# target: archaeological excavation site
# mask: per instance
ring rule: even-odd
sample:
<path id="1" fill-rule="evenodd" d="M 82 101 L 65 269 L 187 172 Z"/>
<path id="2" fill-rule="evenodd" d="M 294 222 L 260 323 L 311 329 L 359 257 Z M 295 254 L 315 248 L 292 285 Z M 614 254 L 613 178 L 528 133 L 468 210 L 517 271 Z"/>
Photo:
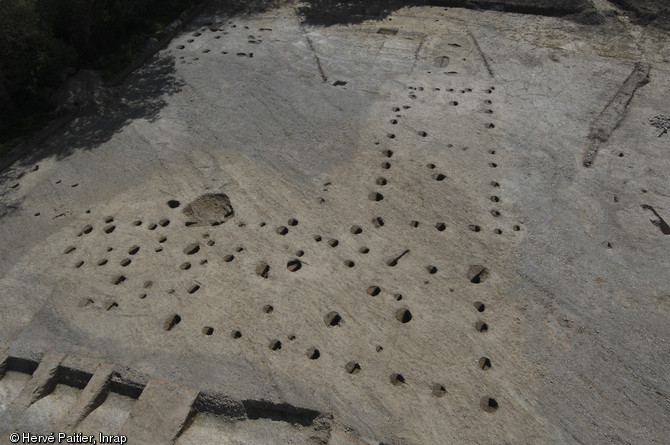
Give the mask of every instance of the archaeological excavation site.
<path id="1" fill-rule="evenodd" d="M 145 445 L 247 444 L 348 445 L 499 444 L 664 444 L 670 438 L 670 9 L 664 1 L 591 0 L 363 1 L 208 1 L 187 11 L 128 68 L 104 82 L 93 70 L 72 74 L 62 97 L 60 119 L 0 161 L 0 443 L 34 443 L 47 437 L 120 441 Z"/>

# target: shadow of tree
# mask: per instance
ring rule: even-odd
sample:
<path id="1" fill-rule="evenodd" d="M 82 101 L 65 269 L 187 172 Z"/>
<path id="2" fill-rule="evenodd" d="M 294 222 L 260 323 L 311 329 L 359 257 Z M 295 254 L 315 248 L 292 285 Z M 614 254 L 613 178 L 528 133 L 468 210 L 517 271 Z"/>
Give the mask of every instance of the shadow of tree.
<path id="1" fill-rule="evenodd" d="M 111 88 L 100 86 L 86 94 L 89 98 L 75 110 L 73 118 L 34 145 L 30 144 L 14 155 L 14 159 L 6 159 L 0 166 L 0 219 L 21 209 L 22 198 L 15 196 L 13 184 L 18 182 L 25 175 L 36 170 L 43 159 L 54 157 L 59 160 L 65 159 L 76 151 L 96 149 L 102 144 L 108 141 L 128 124 L 137 119 L 144 119 L 154 123 L 159 117 L 160 112 L 167 104 L 166 98 L 180 91 L 185 82 L 177 78 L 174 58 L 169 53 L 160 52 L 134 72 L 119 86 Z"/>
<path id="2" fill-rule="evenodd" d="M 72 120 L 34 148 L 28 147 L 0 162 L 0 172 L 19 159 L 23 165 L 31 165 L 46 157 L 55 156 L 60 160 L 78 150 L 91 150 L 108 140 L 130 122 L 136 119 L 157 120 L 161 109 L 166 105 L 165 96 L 175 94 L 185 83 L 175 77 L 176 69 L 174 58 L 167 52 L 161 50 L 117 87 L 99 87 L 93 106 L 88 105 L 81 107 Z M 587 0 L 381 0 L 304 0 L 297 9 L 305 25 L 324 26 L 359 23 L 368 20 L 384 20 L 395 11 L 403 7 L 419 6 L 462 7 L 474 9 L 485 9 L 554 16 L 579 16 L 588 15 L 592 8 Z M 294 0 L 219 0 L 214 2 L 201 15 L 222 13 L 228 17 L 256 14 L 275 9 L 287 4 L 292 4 Z"/>
<path id="3" fill-rule="evenodd" d="M 8 171 L 10 167 L 30 166 L 45 158 L 54 156 L 58 159 L 64 159 L 77 150 L 90 150 L 109 140 L 126 125 L 136 119 L 144 119 L 153 122 L 158 118 L 160 111 L 167 103 L 165 97 L 179 92 L 185 82 L 176 78 L 176 60 L 165 51 L 159 51 L 117 86 L 104 86 L 100 84 L 94 88 L 89 88 L 83 95 L 92 97 L 80 104 L 77 109 L 55 116 L 50 125 L 34 135 L 22 145 L 0 161 L 0 183 L 16 179 L 18 171 Z M 214 13 L 214 9 L 228 17 L 260 13 L 280 7 L 293 0 L 214 0 L 200 16 Z"/>
<path id="4" fill-rule="evenodd" d="M 218 0 L 214 5 L 219 12 L 222 12 L 231 17 L 237 15 L 248 15 L 261 13 L 282 7 L 282 6 L 293 3 L 294 0 Z"/>
<path id="5" fill-rule="evenodd" d="M 635 22 L 642 25 L 647 25 L 656 26 L 663 29 L 670 30 L 670 3 L 666 0 L 612 0 L 612 2 L 624 9 L 635 13 Z"/>
<path id="6" fill-rule="evenodd" d="M 145 119 L 151 122 L 157 121 L 161 109 L 167 104 L 165 97 L 177 93 L 184 85 L 184 81 L 177 78 L 174 58 L 166 53 L 159 53 L 147 63 L 134 72 L 125 82 L 115 88 L 100 87 L 100 101 L 93 108 L 93 113 L 81 113 L 72 122 L 66 132 L 54 138 L 50 142 L 58 159 L 69 156 L 73 151 L 81 149 L 92 149 L 107 141 L 130 122 L 136 119 Z"/>
<path id="7" fill-rule="evenodd" d="M 403 7 L 422 5 L 427 5 L 429 2 L 417 0 L 400 0 L 378 1 L 350 0 L 338 1 L 316 0 L 307 0 L 304 6 L 300 7 L 298 10 L 302 15 L 306 24 L 317 26 L 329 26 L 339 24 L 356 24 L 370 19 L 382 20 L 386 18 L 394 11 Z"/>
<path id="8" fill-rule="evenodd" d="M 479 10 L 492 10 L 518 13 L 571 18 L 579 22 L 594 24 L 600 23 L 602 19 L 587 0 L 390 0 L 386 1 L 374 0 L 342 0 L 338 1 L 326 0 L 304 0 L 305 4 L 298 9 L 303 16 L 306 24 L 317 26 L 329 26 L 337 24 L 356 24 L 368 20 L 384 20 L 393 12 L 404 7 L 419 6 L 458 7 Z"/>
<path id="9" fill-rule="evenodd" d="M 79 150 L 91 150 L 106 142 L 130 122 L 136 119 L 145 119 L 151 122 L 158 120 L 161 109 L 167 105 L 166 97 L 174 94 L 182 89 L 184 82 L 176 77 L 176 67 L 174 57 L 165 52 L 159 52 L 134 72 L 121 84 L 115 87 L 98 86 L 92 91 L 86 92 L 87 99 L 71 112 L 74 117 L 47 136 L 37 136 L 38 142 L 23 147 L 11 158 L 3 160 L 0 170 L 0 183 L 16 178 L 17 173 L 6 167 L 13 165 L 17 168 L 38 164 L 40 160 L 54 156 L 60 160 Z"/>

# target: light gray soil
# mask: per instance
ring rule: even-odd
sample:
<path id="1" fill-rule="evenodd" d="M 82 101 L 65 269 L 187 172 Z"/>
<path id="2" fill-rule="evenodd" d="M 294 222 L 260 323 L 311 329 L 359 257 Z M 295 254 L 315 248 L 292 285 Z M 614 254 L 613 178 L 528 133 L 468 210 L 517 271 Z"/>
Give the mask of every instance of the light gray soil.
<path id="1" fill-rule="evenodd" d="M 328 25 L 305 21 L 298 3 L 235 16 L 215 3 L 119 87 L 99 91 L 93 109 L 2 173 L 0 191 L 0 347 L 7 347 L 7 374 L 0 382 L 0 407 L 22 423 L 0 422 L 1 441 L 19 427 L 41 434 L 68 423 L 67 414 L 102 361 L 115 364 L 109 396 L 78 425 L 89 434 L 121 432 L 151 424 L 153 401 L 163 401 L 159 438 L 180 443 L 329 443 L 333 444 L 552 443 L 665 443 L 670 436 L 669 311 L 670 136 L 655 125 L 670 114 L 670 49 L 667 34 L 654 27 L 639 27 L 607 1 L 594 1 L 603 25 L 584 25 L 565 18 L 426 6 L 390 10 L 385 17 Z M 42 387 L 20 376 L 34 371 L 48 349 L 64 355 L 55 391 L 22 410 L 9 407 L 24 387 Z"/>

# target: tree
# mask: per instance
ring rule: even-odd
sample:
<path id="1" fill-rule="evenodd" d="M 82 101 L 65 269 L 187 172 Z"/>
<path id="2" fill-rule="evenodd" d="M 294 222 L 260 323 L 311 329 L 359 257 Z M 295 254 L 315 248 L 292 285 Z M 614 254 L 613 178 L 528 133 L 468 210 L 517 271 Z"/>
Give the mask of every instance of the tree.
<path id="1" fill-rule="evenodd" d="M 0 115 L 4 118 L 11 113 L 33 106 L 44 107 L 49 87 L 55 86 L 58 80 L 53 75 L 63 66 L 74 58 L 74 52 L 61 41 L 55 38 L 50 28 L 45 25 L 38 12 L 36 0 L 0 0 Z M 5 128 L 0 127 L 1 134 Z"/>

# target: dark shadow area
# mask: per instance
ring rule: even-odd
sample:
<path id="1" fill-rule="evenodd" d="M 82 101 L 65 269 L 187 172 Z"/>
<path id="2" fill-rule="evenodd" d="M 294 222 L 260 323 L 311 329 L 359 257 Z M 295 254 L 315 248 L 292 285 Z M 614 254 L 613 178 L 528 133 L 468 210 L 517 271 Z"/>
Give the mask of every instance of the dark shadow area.
<path id="1" fill-rule="evenodd" d="M 298 9 L 307 24 L 319 26 L 328 26 L 336 24 L 353 24 L 360 23 L 366 20 L 385 20 L 392 13 L 400 8 L 414 6 L 457 7 L 479 10 L 490 10 L 557 17 L 565 17 L 586 24 L 601 24 L 604 20 L 587 0 L 429 0 L 391 0 L 387 1 L 347 0 L 338 1 L 324 0 L 306 0 L 307 5 Z M 388 26 L 392 26 L 392 21 L 386 21 Z"/>
<path id="2" fill-rule="evenodd" d="M 161 109 L 167 104 L 165 97 L 177 93 L 185 83 L 176 78 L 175 62 L 171 55 L 159 53 L 131 75 L 120 86 L 111 88 L 103 87 L 100 83 L 84 87 L 92 90 L 78 92 L 82 98 L 74 102 L 75 107 L 63 114 L 73 113 L 74 117 L 61 128 L 31 151 L 29 146 L 23 147 L 24 151 L 17 154 L 25 165 L 37 164 L 41 159 L 55 155 L 60 160 L 79 150 L 90 150 L 111 139 L 113 135 L 119 131 L 130 122 L 136 119 L 145 119 L 151 122 L 157 121 Z M 14 160 L 8 159 L 0 166 L 1 170 Z"/>
<path id="3" fill-rule="evenodd" d="M 298 10 L 306 24 L 317 26 L 328 26 L 340 24 L 356 24 L 368 20 L 384 20 L 398 9 L 415 6 L 456 7 L 478 10 L 489 10 L 556 17 L 564 17 L 588 24 L 599 24 L 604 21 L 588 0 L 339 0 L 304 0 Z M 292 0 L 219 0 L 217 4 L 219 11 L 231 15 L 247 15 L 261 13 L 292 3 Z"/>
<path id="4" fill-rule="evenodd" d="M 212 6 L 217 12 L 225 14 L 230 17 L 237 15 L 249 15 L 263 13 L 283 6 L 294 2 L 294 0 L 216 0 Z"/>
<path id="5" fill-rule="evenodd" d="M 130 75 L 119 87 L 104 87 L 99 85 L 84 92 L 84 96 L 95 99 L 85 100 L 77 106 L 49 116 L 57 116 L 47 129 L 53 128 L 47 136 L 36 135 L 33 143 L 28 142 L 0 160 L 0 173 L 20 158 L 27 165 L 36 163 L 45 157 L 55 155 L 61 159 L 80 149 L 90 150 L 109 140 L 112 136 L 130 122 L 136 119 L 156 120 L 161 109 L 166 105 L 165 96 L 178 92 L 184 84 L 175 77 L 175 61 L 169 56 L 160 52 Z M 412 6 L 459 7 L 480 10 L 489 10 L 569 18 L 582 23 L 599 24 L 603 19 L 587 0 L 371 0 L 305 0 L 297 11 L 306 25 L 327 26 L 339 24 L 354 24 L 369 20 L 379 20 L 380 33 L 393 32 L 393 23 L 389 17 L 395 10 Z M 199 16 L 216 16 L 222 14 L 228 17 L 263 13 L 295 2 L 292 0 L 214 0 Z M 648 0 L 635 7 L 640 10 L 648 3 L 665 10 L 661 0 Z M 15 180 L 0 174 L 0 181 Z M 627 0 L 615 0 L 623 4 L 632 3 Z"/>
<path id="6" fill-rule="evenodd" d="M 107 141 L 118 131 L 130 122 L 136 119 L 144 119 L 154 123 L 158 118 L 161 109 L 167 104 L 165 97 L 177 93 L 183 87 L 184 82 L 176 78 L 175 62 L 172 56 L 164 53 L 153 57 L 147 63 L 132 74 L 122 85 L 112 88 L 101 88 L 102 103 L 93 105 L 93 114 L 84 113 L 73 120 L 66 133 L 52 140 L 53 144 L 58 146 L 58 159 L 69 155 L 73 151 L 79 149 L 91 149 Z M 87 103 L 84 108 L 91 106 Z"/>
<path id="7" fill-rule="evenodd" d="M 14 172 L 7 173 L 7 168 L 19 160 L 25 165 L 35 164 L 46 157 L 56 155 L 60 160 L 80 149 L 92 149 L 108 140 L 117 132 L 131 121 L 142 118 L 152 122 L 156 120 L 160 111 L 166 104 L 164 97 L 178 92 L 185 83 L 175 78 L 175 62 L 173 58 L 160 52 L 150 58 L 117 86 L 115 80 L 106 84 L 101 81 L 105 71 L 80 71 L 67 82 L 76 84 L 75 93 L 70 95 L 65 86 L 51 100 L 56 104 L 46 104 L 47 110 L 33 108 L 36 119 L 41 119 L 40 123 L 32 127 L 43 129 L 23 138 L 23 143 L 13 148 L 6 144 L 0 144 L 0 183 L 16 179 Z M 285 5 L 293 0 L 218 0 L 199 4 L 208 6 L 205 11 L 200 11 L 201 16 L 223 14 L 229 17 L 261 13 Z M 69 95 L 74 97 L 67 100 L 68 104 L 64 107 L 64 98 Z M 0 214 L 6 214 L 10 209 L 6 208 Z M 59 106 L 56 110 L 51 109 L 52 105 Z"/>
<path id="8" fill-rule="evenodd" d="M 10 356 L 7 360 L 7 370 L 19 372 L 32 375 L 35 371 L 39 365 L 39 362 L 30 359 L 18 357 L 14 357 Z"/>
<path id="9" fill-rule="evenodd" d="M 139 398 L 146 385 L 126 379 L 122 377 L 116 372 L 110 384 L 110 391 L 117 394 L 135 399 Z"/>
<path id="10" fill-rule="evenodd" d="M 62 116 L 54 112 L 58 101 L 51 96 L 79 70 L 97 70 L 105 78 L 110 78 L 141 56 L 149 42 L 159 40 L 169 32 L 176 19 L 204 4 L 207 0 L 95 0 L 97 2 L 76 0 L 53 0 L 27 1 L 7 0 L 0 6 L 0 58 L 3 62 L 0 71 L 0 158 L 6 156 L 34 132 L 58 122 Z"/>
<path id="11" fill-rule="evenodd" d="M 60 365 L 58 371 L 58 383 L 62 384 L 82 390 L 84 389 L 93 376 L 94 375 L 83 370 L 76 369 L 71 367 Z"/>
<path id="12" fill-rule="evenodd" d="M 107 141 L 130 121 L 140 118 L 155 121 L 165 103 L 165 95 L 177 93 L 184 84 L 175 78 L 175 63 L 171 57 L 159 52 L 117 87 L 110 88 L 99 86 L 84 91 L 84 95 L 90 98 L 77 106 L 61 112 L 49 126 L 53 130 L 46 136 L 36 135 L 33 143 L 28 142 L 0 161 L 0 172 L 19 159 L 28 164 L 35 163 L 47 156 L 56 155 L 61 159 L 80 149 L 90 150 Z M 387 17 L 400 8 L 414 6 L 460 7 L 480 10 L 491 10 L 572 18 L 578 21 L 590 23 L 600 23 L 601 18 L 587 0 L 387 0 L 306 0 L 298 10 L 305 24 L 320 26 L 359 23 L 366 20 L 380 20 L 380 33 L 394 25 Z M 200 16 L 224 14 L 229 17 L 262 13 L 293 3 L 293 0 L 218 0 L 212 2 Z"/>
<path id="13" fill-rule="evenodd" d="M 285 403 L 279 404 L 266 401 L 246 400 L 243 403 L 248 418 L 253 420 L 264 419 L 268 419 L 276 421 L 284 421 L 293 424 L 298 424 L 304 426 L 308 426 L 312 425 L 315 419 L 322 414 L 317 411 L 303 408 L 299 408 Z"/>
<path id="14" fill-rule="evenodd" d="M 21 205 L 24 200 L 16 201 L 15 202 L 7 203 L 0 202 L 0 218 L 3 218 L 21 210 Z M 0 183 L 6 180 L 2 177 L 0 177 Z M 0 199 L 1 197 L 4 195 L 0 195 Z"/>
<path id="15" fill-rule="evenodd" d="M 231 420 L 242 420 L 246 419 L 246 413 L 242 402 L 222 394 L 207 393 L 201 392 L 195 402 L 195 411 L 200 412 L 207 413 L 222 417 Z"/>
<path id="16" fill-rule="evenodd" d="M 670 1 L 666 0 L 610 0 L 615 4 L 622 8 L 635 14 L 635 23 L 642 25 L 647 25 L 656 26 L 663 29 L 670 30 Z"/>
<path id="17" fill-rule="evenodd" d="M 13 183 L 19 184 L 22 177 L 35 171 L 43 159 L 55 156 L 59 161 L 80 150 L 93 150 L 109 140 L 133 120 L 145 119 L 152 123 L 158 119 L 161 109 L 167 105 L 166 97 L 181 91 L 184 82 L 176 78 L 175 62 L 171 55 L 160 52 L 132 74 L 119 87 L 107 88 L 99 84 L 88 91 L 89 84 L 81 94 L 81 100 L 70 110 L 64 111 L 58 119 L 62 119 L 64 125 L 48 127 L 32 137 L 36 141 L 27 143 L 0 161 L 0 185 L 6 185 L 0 193 L 0 219 L 21 211 L 24 199 L 13 193 Z M 16 163 L 17 168 L 11 168 Z"/>

